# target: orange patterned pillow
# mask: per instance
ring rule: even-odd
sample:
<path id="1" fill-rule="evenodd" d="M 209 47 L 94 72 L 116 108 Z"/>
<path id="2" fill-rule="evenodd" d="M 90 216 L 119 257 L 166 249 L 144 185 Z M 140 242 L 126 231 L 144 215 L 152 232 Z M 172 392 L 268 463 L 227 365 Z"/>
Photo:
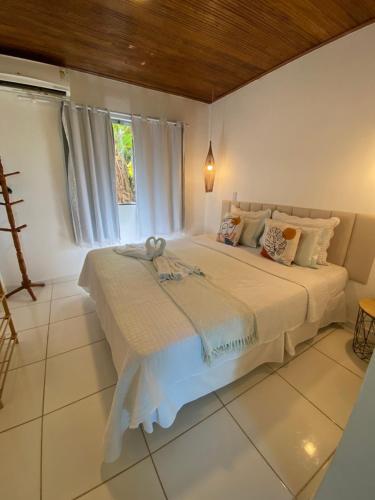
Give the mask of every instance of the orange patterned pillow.
<path id="1" fill-rule="evenodd" d="M 286 265 L 291 265 L 295 257 L 301 235 L 301 229 L 278 221 L 267 219 L 265 225 L 265 229 L 263 239 L 263 246 L 261 251 L 261 255 L 274 261 L 282 263 Z"/>
<path id="2" fill-rule="evenodd" d="M 229 214 L 223 220 L 220 226 L 219 230 L 217 234 L 217 241 L 233 246 L 237 245 L 241 235 L 243 229 L 244 223 L 242 216 Z"/>

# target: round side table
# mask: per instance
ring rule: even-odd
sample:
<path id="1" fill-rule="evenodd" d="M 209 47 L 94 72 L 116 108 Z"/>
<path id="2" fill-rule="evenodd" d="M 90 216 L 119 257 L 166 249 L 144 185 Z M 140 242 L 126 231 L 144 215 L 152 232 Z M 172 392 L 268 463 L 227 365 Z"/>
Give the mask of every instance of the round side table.
<path id="1" fill-rule="evenodd" d="M 369 361 L 373 352 L 375 345 L 375 299 L 368 298 L 359 300 L 359 309 L 354 333 L 353 344 L 353 350 L 357 356 L 366 361 Z"/>

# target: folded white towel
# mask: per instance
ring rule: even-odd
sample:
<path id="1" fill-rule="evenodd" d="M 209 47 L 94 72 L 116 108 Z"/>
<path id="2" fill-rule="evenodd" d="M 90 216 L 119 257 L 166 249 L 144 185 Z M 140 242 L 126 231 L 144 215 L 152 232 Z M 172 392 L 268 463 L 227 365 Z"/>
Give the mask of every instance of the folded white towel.
<path id="1" fill-rule="evenodd" d="M 174 280 L 181 280 L 190 275 L 194 274 L 201 275 L 205 275 L 198 266 L 193 266 L 183 262 L 176 257 L 172 256 L 158 256 L 153 259 L 153 263 L 156 270 L 159 276 L 159 281 Z"/>
<path id="2" fill-rule="evenodd" d="M 121 247 L 117 247 L 113 250 L 117 253 L 124 256 L 143 260 L 147 260 L 151 261 L 153 259 L 153 255 L 149 255 L 144 245 L 142 244 L 138 245 L 132 244 L 134 245 L 125 245 Z"/>
<path id="3" fill-rule="evenodd" d="M 121 255 L 138 259 L 151 261 L 155 257 L 163 255 L 164 250 L 166 246 L 166 241 L 162 238 L 155 238 L 153 235 L 146 240 L 145 244 L 137 244 L 127 245 L 120 247 L 114 249 L 115 252 Z"/>
<path id="4" fill-rule="evenodd" d="M 166 245 L 166 240 L 163 238 L 155 238 L 153 235 L 146 240 L 145 245 L 146 250 L 148 255 L 153 255 L 151 256 L 155 257 L 163 255 Z"/>

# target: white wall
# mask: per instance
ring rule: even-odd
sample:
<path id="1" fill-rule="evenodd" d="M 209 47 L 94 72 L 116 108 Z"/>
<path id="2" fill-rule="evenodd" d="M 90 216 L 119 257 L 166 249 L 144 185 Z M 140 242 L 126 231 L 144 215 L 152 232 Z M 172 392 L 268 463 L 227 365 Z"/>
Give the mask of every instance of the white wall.
<path id="1" fill-rule="evenodd" d="M 59 117 L 59 104 L 34 103 L 20 100 L 14 95 L 0 91 L 0 155 L 7 170 L 22 170 L 22 175 L 9 179 L 9 184 L 14 188 L 15 198 L 23 197 L 26 203 L 13 207 L 19 224 L 27 223 L 29 227 L 22 233 L 23 247 L 31 278 L 35 280 L 56 278 L 77 274 L 80 270 L 86 250 L 78 248 L 74 244 L 67 203 L 65 175 Z M 194 233 L 201 232 L 204 224 L 204 190 L 201 170 L 207 149 L 208 108 L 206 104 L 79 72 L 71 71 L 70 75 L 72 99 L 76 102 L 101 107 L 120 112 L 130 112 L 174 120 L 181 120 L 189 124 L 185 131 L 186 206 L 186 220 L 187 230 Z M 20 278 L 10 235 L 0 232 L 0 271 L 8 285 L 17 284 Z M 131 240 L 130 228 L 123 217 L 121 227 Z M 129 209 L 120 206 L 120 213 L 128 212 L 130 222 L 135 216 Z M 10 69 L 2 67 L 2 61 L 9 63 L 9 59 L 0 56 L 0 72 Z M 0 225 L 6 224 L 4 209 L 0 211 Z M 40 65 L 41 79 L 45 74 L 45 65 Z M 23 62 L 19 60 L 19 71 L 23 71 Z"/>
<path id="2" fill-rule="evenodd" d="M 231 198 L 233 192 L 237 191 L 239 200 L 259 201 L 325 209 L 333 209 L 375 214 L 375 61 L 373 50 L 375 43 L 375 24 L 321 48 L 281 68 L 229 95 L 213 104 L 213 144 L 218 170 L 214 193 L 206 195 L 206 228 L 211 231 L 217 228 L 221 200 Z M 356 297 L 363 294 L 375 295 L 375 267 L 368 287 L 349 284 L 350 320 L 355 315 Z"/>

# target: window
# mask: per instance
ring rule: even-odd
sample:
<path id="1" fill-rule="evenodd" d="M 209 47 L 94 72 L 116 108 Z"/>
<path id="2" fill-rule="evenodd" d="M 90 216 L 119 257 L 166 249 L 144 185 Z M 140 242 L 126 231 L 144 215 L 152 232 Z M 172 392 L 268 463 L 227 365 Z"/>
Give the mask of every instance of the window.
<path id="1" fill-rule="evenodd" d="M 116 188 L 117 192 L 117 203 L 122 205 L 125 204 L 135 204 L 136 200 L 135 189 L 135 175 L 133 161 L 133 137 L 131 124 L 124 120 L 112 119 L 112 124 L 115 147 Z"/>

